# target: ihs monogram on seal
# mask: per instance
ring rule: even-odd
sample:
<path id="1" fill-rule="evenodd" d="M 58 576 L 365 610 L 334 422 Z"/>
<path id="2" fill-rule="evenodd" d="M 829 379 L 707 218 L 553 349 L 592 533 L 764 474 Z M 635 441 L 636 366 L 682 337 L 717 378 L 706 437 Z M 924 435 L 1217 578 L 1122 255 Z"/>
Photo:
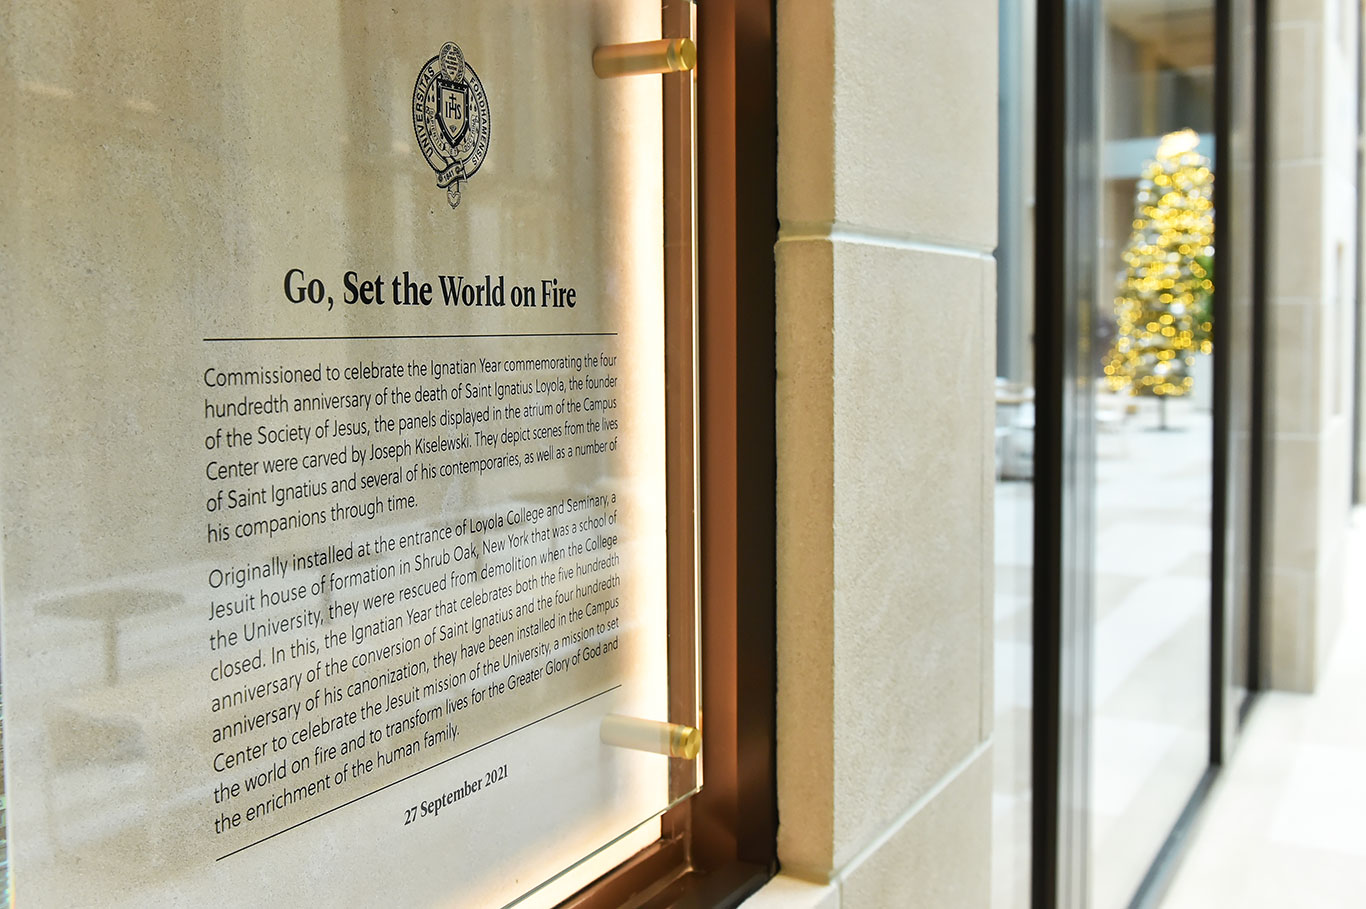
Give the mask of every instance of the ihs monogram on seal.
<path id="1" fill-rule="evenodd" d="M 417 141 L 426 159 L 437 175 L 437 185 L 446 188 L 451 208 L 458 207 L 461 197 L 461 185 L 479 169 L 487 153 L 490 141 L 490 117 L 488 99 L 477 75 L 455 43 L 447 42 L 442 47 L 439 54 L 427 61 L 418 74 L 413 96 L 413 122 Z"/>

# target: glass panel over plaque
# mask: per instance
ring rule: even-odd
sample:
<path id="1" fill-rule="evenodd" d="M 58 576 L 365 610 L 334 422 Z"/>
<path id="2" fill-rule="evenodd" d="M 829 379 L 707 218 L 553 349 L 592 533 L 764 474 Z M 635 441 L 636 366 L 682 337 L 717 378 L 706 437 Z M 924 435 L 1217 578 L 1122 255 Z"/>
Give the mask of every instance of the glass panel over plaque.
<path id="1" fill-rule="evenodd" d="M 10 856 L 19 905 L 503 905 L 555 903 L 658 836 L 660 813 L 695 788 L 697 771 L 677 758 L 602 743 L 606 716 L 697 724 L 696 692 L 669 686 L 671 675 L 696 686 L 689 647 L 670 648 L 666 584 L 665 359 L 661 76 L 597 79 L 593 47 L 661 37 L 658 0 L 359 3 L 181 2 L 136 5 L 19 0 L 5 11 L 4 271 L 3 572 L 4 710 Z"/>

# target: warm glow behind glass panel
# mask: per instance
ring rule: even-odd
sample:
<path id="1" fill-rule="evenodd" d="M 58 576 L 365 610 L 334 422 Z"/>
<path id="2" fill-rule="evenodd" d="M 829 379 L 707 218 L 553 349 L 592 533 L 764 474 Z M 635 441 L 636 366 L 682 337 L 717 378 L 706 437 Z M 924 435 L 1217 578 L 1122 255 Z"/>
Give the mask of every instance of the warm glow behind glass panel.
<path id="1" fill-rule="evenodd" d="M 526 904 L 554 903 L 657 836 L 656 816 L 683 793 L 669 790 L 669 758 L 601 745 L 603 715 L 669 718 L 666 644 L 661 77 L 598 80 L 590 64 L 595 45 L 660 37 L 658 2 L 511 0 L 449 4 L 208 2 L 138 5 L 19 0 L 4 15 L 9 55 L 0 92 L 6 103 L 2 269 L 7 278 L 2 473 L 5 736 L 12 866 L 19 905 L 353 905 L 504 906 L 550 880 Z M 470 168 L 454 209 L 413 123 L 416 117 Z M 441 67 L 444 42 L 457 42 L 469 69 Z M 413 92 L 430 59 L 430 97 Z"/>

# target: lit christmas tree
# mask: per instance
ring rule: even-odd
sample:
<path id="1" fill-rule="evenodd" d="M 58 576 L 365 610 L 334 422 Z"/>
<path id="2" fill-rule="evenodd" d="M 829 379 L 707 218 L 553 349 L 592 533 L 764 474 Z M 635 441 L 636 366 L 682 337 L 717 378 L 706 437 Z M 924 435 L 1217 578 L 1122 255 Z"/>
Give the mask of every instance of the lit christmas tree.
<path id="1" fill-rule="evenodd" d="M 1189 394 L 1194 381 L 1189 373 L 1196 352 L 1207 353 L 1211 350 L 1208 302 L 1212 290 L 1213 180 L 1209 159 L 1196 151 L 1198 136 L 1189 129 L 1165 135 L 1138 183 L 1133 230 L 1123 256 L 1127 268 L 1115 304 L 1118 333 L 1103 370 L 1111 391 L 1127 389 L 1134 395 L 1151 395 L 1164 399 Z"/>

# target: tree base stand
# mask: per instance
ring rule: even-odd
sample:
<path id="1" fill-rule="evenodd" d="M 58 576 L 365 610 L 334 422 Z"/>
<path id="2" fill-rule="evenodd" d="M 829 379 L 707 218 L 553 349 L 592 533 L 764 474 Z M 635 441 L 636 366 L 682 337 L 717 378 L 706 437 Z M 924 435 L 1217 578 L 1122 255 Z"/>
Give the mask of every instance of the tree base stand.
<path id="1" fill-rule="evenodd" d="M 1168 396 L 1156 396 L 1158 403 L 1158 425 L 1148 427 L 1148 431 L 1161 432 L 1183 432 L 1187 428 L 1183 426 L 1175 426 L 1170 424 L 1168 417 Z"/>

